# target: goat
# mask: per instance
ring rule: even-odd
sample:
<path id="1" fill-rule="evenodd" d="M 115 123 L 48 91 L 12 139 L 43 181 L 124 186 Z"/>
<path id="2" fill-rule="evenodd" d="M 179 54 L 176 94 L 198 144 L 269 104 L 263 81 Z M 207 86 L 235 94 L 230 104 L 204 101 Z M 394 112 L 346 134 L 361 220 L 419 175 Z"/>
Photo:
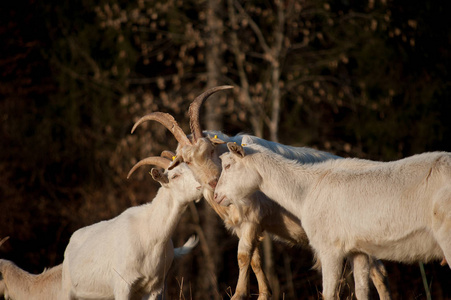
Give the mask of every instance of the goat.
<path id="1" fill-rule="evenodd" d="M 3 259 L 0 259 L 0 296 L 3 296 L 5 300 L 26 300 L 30 299 L 41 300 L 58 300 L 61 288 L 61 276 L 62 266 L 61 264 L 50 269 L 46 270 L 42 273 L 37 275 L 28 273 L 20 268 L 11 261 Z M 0 246 L 6 241 L 9 237 L 4 237 L 0 242 Z"/>
<path id="2" fill-rule="evenodd" d="M 63 299 L 140 299 L 143 295 L 145 299 L 155 299 L 163 291 L 165 278 L 174 256 L 174 252 L 171 237 L 182 214 L 190 202 L 198 200 L 202 197 L 202 192 L 190 169 L 183 164 L 172 169 L 162 172 L 157 169 L 152 169 L 151 174 L 154 180 L 159 182 L 161 186 L 152 202 L 136 207 L 129 208 L 115 218 L 97 223 L 77 230 L 72 236 L 64 254 L 62 281 Z M 129 171 L 128 178 L 139 166 L 153 164 L 167 169 L 170 163 L 168 159 L 161 157 L 149 157 L 140 161 Z M 197 243 L 197 239 L 190 238 L 181 249 L 175 249 L 175 255 L 182 255 L 190 251 Z"/>
<path id="3" fill-rule="evenodd" d="M 37 300 L 44 300 L 59 299 L 61 287 L 62 264 L 46 270 L 42 273 L 37 275 L 28 273 L 17 266 L 11 261 L 3 259 L 0 259 L 0 273 L 1 277 L 0 286 L 0 295 L 3 295 L 5 299 L 20 300 L 34 299 Z"/>
<path id="4" fill-rule="evenodd" d="M 220 203 L 225 197 L 231 201 L 245 199 L 256 191 L 260 190 L 300 219 L 316 256 L 320 259 L 322 265 L 323 291 L 323 299 L 333 299 L 336 295 L 336 289 L 344 258 L 355 253 L 363 253 L 376 258 L 409 263 L 417 261 L 428 261 L 445 258 L 449 262 L 451 257 L 451 153 L 441 152 L 424 153 L 393 162 L 377 163 L 365 160 L 353 159 L 330 160 L 320 163 L 303 165 L 273 153 L 258 145 L 246 147 L 231 143 L 227 143 L 230 152 L 221 156 L 223 170 L 215 190 L 215 200 Z"/>
<path id="5" fill-rule="evenodd" d="M 62 264 L 46 270 L 42 273 L 37 275 L 28 273 L 20 268 L 11 261 L 3 259 L 0 259 L 0 295 L 3 295 L 6 300 L 26 300 L 30 299 L 41 300 L 58 300 L 60 296 L 61 286 L 62 268 Z"/>
<path id="6" fill-rule="evenodd" d="M 217 91 L 231 88 L 231 86 L 220 86 L 208 90 L 197 97 L 191 104 L 189 110 L 191 133 L 191 139 L 186 135 L 172 116 L 166 113 L 154 112 L 139 119 L 133 127 L 132 132 L 143 122 L 153 120 L 159 122 L 172 132 L 179 143 L 176 151 L 177 155 L 169 168 L 173 167 L 182 162 L 186 163 L 193 170 L 194 174 L 203 185 L 203 193 L 206 200 L 224 222 L 226 227 L 239 237 L 238 252 L 239 276 L 233 300 L 248 298 L 249 265 L 257 277 L 259 289 L 259 300 L 268 299 L 271 295 L 271 290 L 267 279 L 261 267 L 261 260 L 259 252 L 259 243 L 263 237 L 263 231 L 270 233 L 274 238 L 285 241 L 292 245 L 308 245 L 308 240 L 298 218 L 293 215 L 268 198 L 262 193 L 258 192 L 251 196 L 253 200 L 257 197 L 259 201 L 247 201 L 224 207 L 213 200 L 214 190 L 221 171 L 220 155 L 228 150 L 224 142 L 246 143 L 251 144 L 255 143 L 260 144 L 275 152 L 304 163 L 321 161 L 341 158 L 332 154 L 308 148 L 287 146 L 249 135 L 239 135 L 231 137 L 216 131 L 202 131 L 199 120 L 199 110 L 204 100 Z M 361 294 L 368 294 L 368 272 L 377 289 L 381 299 L 390 299 L 388 288 L 384 284 L 386 273 L 382 263 L 366 257 L 361 258 L 355 258 L 354 265 L 354 276 L 356 280 L 356 293 Z"/>

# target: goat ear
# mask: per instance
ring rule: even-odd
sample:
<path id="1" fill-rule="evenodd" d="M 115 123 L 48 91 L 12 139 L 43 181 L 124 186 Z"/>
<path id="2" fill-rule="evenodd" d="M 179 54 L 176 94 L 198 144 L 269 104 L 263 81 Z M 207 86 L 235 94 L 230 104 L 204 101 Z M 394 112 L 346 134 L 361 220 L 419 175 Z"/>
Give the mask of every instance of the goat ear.
<path id="1" fill-rule="evenodd" d="M 216 135 L 215 137 L 211 138 L 209 138 L 210 141 L 214 146 L 222 144 L 225 144 L 226 142 L 218 138 L 217 137 Z"/>
<path id="2" fill-rule="evenodd" d="M 245 152 L 243 147 L 242 146 L 235 143 L 230 142 L 226 144 L 230 152 L 240 157 L 241 158 L 245 156 Z"/>
<path id="3" fill-rule="evenodd" d="M 175 156 L 170 164 L 168 168 L 168 170 L 171 170 L 177 166 L 181 163 L 183 162 L 183 158 L 180 156 Z"/>
<path id="4" fill-rule="evenodd" d="M 160 170 L 153 168 L 152 168 L 150 172 L 153 179 L 158 182 L 162 185 L 167 184 L 169 181 L 166 175 L 161 172 Z"/>

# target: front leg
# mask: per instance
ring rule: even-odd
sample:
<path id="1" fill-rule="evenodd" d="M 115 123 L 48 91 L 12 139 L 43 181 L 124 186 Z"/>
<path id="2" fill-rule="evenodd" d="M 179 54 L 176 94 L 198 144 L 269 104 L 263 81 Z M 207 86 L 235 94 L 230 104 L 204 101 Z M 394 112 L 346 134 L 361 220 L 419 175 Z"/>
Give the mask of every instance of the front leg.
<path id="1" fill-rule="evenodd" d="M 258 283 L 259 291 L 259 295 L 258 300 L 266 300 L 271 298 L 272 294 L 268 279 L 263 271 L 261 264 L 261 257 L 259 252 L 260 252 L 258 245 L 254 248 L 254 251 L 252 256 L 251 265 L 252 269 L 256 276 Z"/>
<path id="2" fill-rule="evenodd" d="M 332 252 L 329 252 L 322 255 L 318 252 L 318 256 L 321 262 L 322 266 L 323 295 L 323 300 L 332 300 L 339 299 L 339 295 L 337 293 L 337 288 L 339 280 L 341 275 L 343 264 L 343 257 L 339 256 L 339 255 Z"/>
<path id="3" fill-rule="evenodd" d="M 249 298 L 249 282 L 250 266 L 252 257 L 258 245 L 258 235 L 260 230 L 258 224 L 250 223 L 241 223 L 240 229 L 238 235 L 239 239 L 238 248 L 238 254 L 239 276 L 234 296 L 230 299 L 234 300 L 238 300 L 245 299 Z M 259 286 L 260 288 L 260 281 Z"/>

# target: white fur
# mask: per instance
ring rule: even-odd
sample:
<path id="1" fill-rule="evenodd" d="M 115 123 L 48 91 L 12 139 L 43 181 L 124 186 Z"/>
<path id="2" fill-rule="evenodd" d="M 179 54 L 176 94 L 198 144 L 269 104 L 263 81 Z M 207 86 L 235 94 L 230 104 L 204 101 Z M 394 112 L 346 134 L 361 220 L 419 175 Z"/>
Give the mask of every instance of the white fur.
<path id="1" fill-rule="evenodd" d="M 243 199 L 259 189 L 300 219 L 313 249 L 321 262 L 323 275 L 323 295 L 326 300 L 334 298 L 338 280 L 341 273 L 343 258 L 353 253 L 363 253 L 377 258 L 403 262 L 427 261 L 445 258 L 449 262 L 451 258 L 451 154 L 442 152 L 426 153 L 392 162 L 380 163 L 356 159 L 346 159 L 334 160 L 308 165 L 302 165 L 275 154 L 258 145 L 242 148 L 244 155 L 234 151 L 221 156 L 223 170 L 217 186 L 215 198 L 220 202 L 223 198 L 232 199 Z"/>
<path id="2" fill-rule="evenodd" d="M 154 299 L 163 291 L 165 278 L 174 257 L 174 252 L 171 237 L 180 217 L 190 202 L 200 199 L 202 195 L 199 185 L 194 178 L 191 171 L 184 163 L 156 178 L 162 185 L 152 202 L 138 207 L 129 208 L 115 218 L 97 223 L 77 230 L 72 236 L 66 249 L 63 265 L 63 299 L 114 299 L 118 300 L 133 299 Z M 176 254 L 183 254 L 196 244 L 191 238 L 185 245 L 183 249 L 176 249 Z"/>
<path id="3" fill-rule="evenodd" d="M 31 274 L 21 269 L 12 262 L 8 260 L 0 259 L 0 296 L 3 296 L 7 300 L 26 300 L 30 299 L 39 300 L 58 300 L 60 296 L 61 286 L 61 279 L 62 265 L 59 265 L 47 270 L 40 274 Z"/>
<path id="4" fill-rule="evenodd" d="M 239 237 L 238 252 L 238 262 L 240 271 L 235 293 L 232 300 L 248 298 L 249 266 L 251 266 L 257 278 L 259 287 L 259 300 L 268 299 L 271 293 L 268 281 L 262 269 L 258 245 L 262 238 L 264 231 L 268 232 L 276 239 L 285 241 L 292 245 L 307 245 L 309 242 L 298 218 L 267 197 L 260 191 L 232 203 L 226 199 L 219 204 L 213 200 L 213 189 L 221 173 L 221 163 L 218 155 L 228 151 L 226 145 L 213 146 L 215 138 L 227 142 L 233 142 L 239 145 L 244 144 L 249 145 L 258 144 L 289 159 L 293 159 L 301 163 L 312 163 L 341 158 L 329 153 L 303 147 L 292 147 L 269 141 L 254 136 L 242 134 L 231 137 L 217 131 L 205 131 L 203 136 L 194 146 L 178 146 L 177 155 L 182 157 L 186 161 L 204 187 L 204 197 L 223 220 L 227 228 L 231 230 Z M 381 263 L 366 256 L 364 258 L 356 256 L 353 263 L 356 286 L 356 292 L 362 300 L 366 298 L 362 295 L 368 295 L 369 289 L 369 276 L 373 281 L 381 299 L 391 299 L 384 279 L 386 275 L 384 267 Z M 361 271 L 369 268 L 370 273 Z"/>

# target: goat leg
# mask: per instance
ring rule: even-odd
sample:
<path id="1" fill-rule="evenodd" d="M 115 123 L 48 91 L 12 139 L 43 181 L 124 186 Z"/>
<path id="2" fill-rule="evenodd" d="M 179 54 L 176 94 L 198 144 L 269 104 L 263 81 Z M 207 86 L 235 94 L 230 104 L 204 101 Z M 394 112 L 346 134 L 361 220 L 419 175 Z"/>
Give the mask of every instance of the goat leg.
<path id="1" fill-rule="evenodd" d="M 249 298 L 249 281 L 250 267 L 253 256 L 257 248 L 257 254 L 258 252 L 258 241 L 260 230 L 258 224 L 252 223 L 248 223 L 242 223 L 241 227 L 239 232 L 237 232 L 239 239 L 238 250 L 238 254 L 239 276 L 234 296 L 231 298 L 232 300 L 245 299 Z M 260 289 L 260 282 L 258 273 L 263 273 L 260 267 L 260 271 L 257 270 L 256 274 L 258 282 Z M 263 285 L 264 288 L 264 282 Z"/>

